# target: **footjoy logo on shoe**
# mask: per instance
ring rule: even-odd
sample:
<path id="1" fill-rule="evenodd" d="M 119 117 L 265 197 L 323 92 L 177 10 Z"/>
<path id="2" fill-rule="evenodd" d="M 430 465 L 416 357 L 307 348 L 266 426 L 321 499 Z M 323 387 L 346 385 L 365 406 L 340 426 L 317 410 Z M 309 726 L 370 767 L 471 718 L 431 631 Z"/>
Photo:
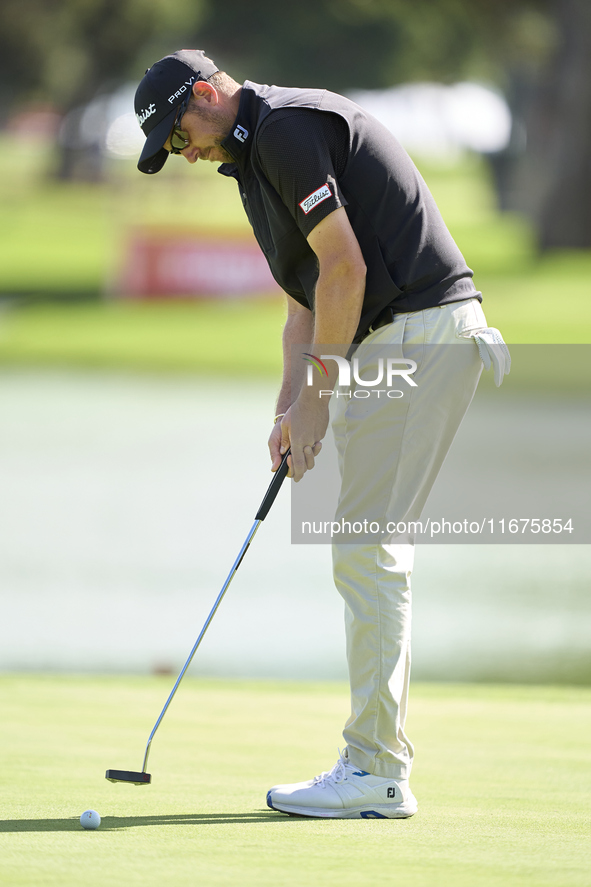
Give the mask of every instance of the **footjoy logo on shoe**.
<path id="1" fill-rule="evenodd" d="M 359 359 L 354 356 L 350 363 L 346 358 L 337 355 L 323 354 L 318 357 L 312 354 L 304 353 L 302 358 L 308 362 L 306 386 L 314 385 L 314 367 L 318 370 L 322 376 L 329 376 L 328 370 L 324 361 L 332 360 L 336 362 L 338 367 L 338 389 L 319 390 L 319 397 L 329 396 L 343 397 L 368 398 L 375 394 L 378 398 L 382 395 L 392 399 L 403 398 L 405 393 L 401 390 L 392 388 L 394 377 L 400 377 L 409 387 L 418 387 L 416 382 L 410 377 L 417 369 L 417 364 L 414 360 L 401 358 L 379 358 L 377 362 L 377 374 L 374 379 L 366 380 L 360 378 Z M 351 371 L 357 387 L 351 391 Z M 383 388 L 377 388 L 384 380 L 387 387 Z"/>
<path id="2" fill-rule="evenodd" d="M 395 798 L 396 796 L 396 791 L 395 787 L 388 787 L 387 792 L 387 797 L 390 798 Z"/>

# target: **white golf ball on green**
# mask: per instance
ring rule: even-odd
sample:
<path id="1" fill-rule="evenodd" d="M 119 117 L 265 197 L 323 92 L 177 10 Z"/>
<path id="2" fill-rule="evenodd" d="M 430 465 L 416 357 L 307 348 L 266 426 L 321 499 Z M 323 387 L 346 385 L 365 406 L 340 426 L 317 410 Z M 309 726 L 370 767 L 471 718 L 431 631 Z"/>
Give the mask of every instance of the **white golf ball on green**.
<path id="1" fill-rule="evenodd" d="M 80 818 L 80 823 L 84 829 L 94 830 L 99 828 L 101 821 L 101 817 L 95 810 L 89 809 L 82 814 Z"/>

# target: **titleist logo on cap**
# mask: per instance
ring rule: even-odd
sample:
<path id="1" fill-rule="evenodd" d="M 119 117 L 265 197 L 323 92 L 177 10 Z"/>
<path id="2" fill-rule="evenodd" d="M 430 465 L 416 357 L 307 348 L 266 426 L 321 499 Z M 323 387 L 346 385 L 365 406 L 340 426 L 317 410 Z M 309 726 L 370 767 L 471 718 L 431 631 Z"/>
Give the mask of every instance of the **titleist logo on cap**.
<path id="1" fill-rule="evenodd" d="M 141 127 L 145 121 L 156 112 L 156 107 L 154 103 L 150 103 L 147 109 L 142 110 L 136 114 L 137 119 Z"/>

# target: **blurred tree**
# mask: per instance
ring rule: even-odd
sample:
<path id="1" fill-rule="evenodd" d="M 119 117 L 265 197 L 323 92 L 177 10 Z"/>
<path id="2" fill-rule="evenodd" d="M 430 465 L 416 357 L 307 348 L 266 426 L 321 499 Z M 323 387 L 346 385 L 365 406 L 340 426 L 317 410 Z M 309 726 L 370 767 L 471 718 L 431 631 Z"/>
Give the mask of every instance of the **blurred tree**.
<path id="1" fill-rule="evenodd" d="M 208 3 L 199 33 L 192 38 L 236 77 L 293 85 L 324 86 L 341 92 L 354 88 L 380 88 L 411 80 L 449 81 L 464 77 L 496 82 L 509 98 L 515 121 L 512 141 L 506 153 L 491 158 L 502 207 L 527 212 L 537 227 L 539 248 L 591 246 L 591 0 L 412 0 L 304 0 L 278 8 L 273 0 L 258 0 L 255 7 L 240 0 L 225 0 L 223 6 Z"/>
<path id="2" fill-rule="evenodd" d="M 534 2 L 507 3 L 505 19 L 506 30 L 503 44 L 493 41 L 490 48 L 497 49 L 502 60 L 502 70 L 496 79 L 503 87 L 511 105 L 514 117 L 513 140 L 505 153 L 490 157 L 495 175 L 501 208 L 525 212 L 534 223 L 541 252 L 555 248 L 591 248 L 591 0 L 538 0 Z"/>
<path id="3" fill-rule="evenodd" d="M 22 101 L 41 100 L 52 103 L 65 113 L 85 104 L 99 92 L 119 84 L 124 78 L 141 76 L 146 66 L 140 67 L 143 56 L 159 57 L 174 49 L 187 28 L 194 29 L 201 13 L 201 0 L 3 0 L 0 11 L 0 106 L 5 115 L 10 107 Z M 83 159 L 72 132 L 68 133 L 66 125 L 58 174 L 70 178 L 78 173 L 88 176 L 88 163 L 76 163 Z"/>
<path id="4" fill-rule="evenodd" d="M 556 45 L 536 84 L 527 115 L 528 148 L 516 172 L 522 174 L 525 182 L 523 208 L 527 209 L 536 223 L 540 248 L 544 250 L 555 248 L 591 248 L 591 0 L 553 0 L 551 10 L 557 33 Z"/>
<path id="5" fill-rule="evenodd" d="M 5 118 L 9 106 L 30 99 L 49 100 L 67 113 L 128 77 L 140 79 L 147 64 L 183 45 L 203 48 L 236 78 L 333 89 L 378 88 L 412 80 L 453 81 L 463 77 L 496 82 L 507 94 L 515 117 L 514 139 L 507 152 L 493 160 L 502 207 L 528 211 L 538 227 L 540 247 L 591 246 L 591 51 L 591 0 L 316 0 L 277 5 L 276 0 L 224 0 L 223 5 L 210 0 L 3 0 L 0 10 L 0 110 Z M 62 134 L 61 176 L 88 175 L 88 149 L 80 150 L 67 127 L 77 128 L 76 116 L 71 114 Z"/>
<path id="6" fill-rule="evenodd" d="M 449 81 L 468 72 L 489 76 L 496 67 L 485 48 L 494 33 L 501 40 L 503 25 L 502 9 L 516 4 L 514 0 L 418 0 L 410 4 L 407 0 L 304 0 L 278 7 L 275 0 L 257 0 L 255 7 L 237 0 L 226 0 L 223 5 L 208 3 L 196 40 L 225 65 L 234 76 L 287 85 L 320 86 L 340 91 L 356 88 L 379 88 L 410 80 L 431 79 Z"/>
<path id="7" fill-rule="evenodd" d="M 15 101 L 41 97 L 56 103 L 62 108 L 71 107 L 91 96 L 106 83 L 120 83 L 121 78 L 143 72 L 141 58 L 171 51 L 188 30 L 194 30 L 202 13 L 203 0 L 4 0 L 0 6 L 0 99 L 4 109 Z"/>

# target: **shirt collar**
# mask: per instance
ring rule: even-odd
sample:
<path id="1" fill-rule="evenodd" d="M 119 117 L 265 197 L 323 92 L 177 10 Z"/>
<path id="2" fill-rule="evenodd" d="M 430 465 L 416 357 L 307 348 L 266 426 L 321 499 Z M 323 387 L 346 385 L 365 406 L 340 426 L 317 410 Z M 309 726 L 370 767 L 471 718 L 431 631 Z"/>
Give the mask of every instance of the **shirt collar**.
<path id="1" fill-rule="evenodd" d="M 249 81 L 245 81 L 242 88 L 238 112 L 230 134 L 222 141 L 221 145 L 232 157 L 239 166 L 243 166 L 247 160 L 251 147 L 257 120 L 257 97 Z"/>

